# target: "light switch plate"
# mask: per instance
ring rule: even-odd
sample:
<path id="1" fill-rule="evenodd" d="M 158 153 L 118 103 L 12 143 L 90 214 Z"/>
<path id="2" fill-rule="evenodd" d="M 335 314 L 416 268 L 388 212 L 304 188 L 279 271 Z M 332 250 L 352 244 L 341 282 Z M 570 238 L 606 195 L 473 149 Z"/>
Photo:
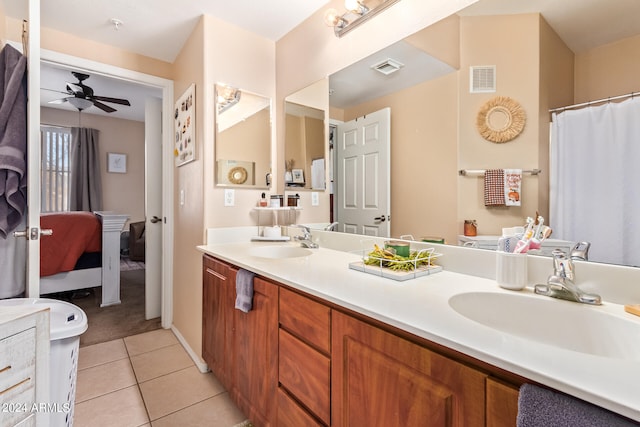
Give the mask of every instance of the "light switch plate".
<path id="1" fill-rule="evenodd" d="M 179 201 L 180 205 L 183 206 L 185 205 L 185 190 L 183 189 L 180 190 Z"/>
<path id="2" fill-rule="evenodd" d="M 312 192 L 311 195 L 312 202 L 312 206 L 319 206 L 319 196 L 318 192 Z"/>
<path id="3" fill-rule="evenodd" d="M 234 206 L 235 198 L 235 194 L 234 189 L 225 189 L 224 196 L 224 206 Z"/>

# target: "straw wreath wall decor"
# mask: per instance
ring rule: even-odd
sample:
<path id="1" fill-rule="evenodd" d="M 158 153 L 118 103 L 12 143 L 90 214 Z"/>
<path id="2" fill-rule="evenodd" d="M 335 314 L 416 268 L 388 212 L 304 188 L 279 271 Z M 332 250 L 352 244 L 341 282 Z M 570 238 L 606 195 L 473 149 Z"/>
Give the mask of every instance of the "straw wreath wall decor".
<path id="1" fill-rule="evenodd" d="M 229 170 L 228 175 L 228 181 L 233 184 L 244 184 L 248 177 L 248 173 L 245 168 L 240 166 L 236 166 Z"/>
<path id="2" fill-rule="evenodd" d="M 526 115 L 520 104 L 511 98 L 503 96 L 498 96 L 488 101 L 483 105 L 478 113 L 476 121 L 476 125 L 479 132 L 483 138 L 491 142 L 500 143 L 508 142 L 518 136 L 524 128 L 526 120 Z"/>

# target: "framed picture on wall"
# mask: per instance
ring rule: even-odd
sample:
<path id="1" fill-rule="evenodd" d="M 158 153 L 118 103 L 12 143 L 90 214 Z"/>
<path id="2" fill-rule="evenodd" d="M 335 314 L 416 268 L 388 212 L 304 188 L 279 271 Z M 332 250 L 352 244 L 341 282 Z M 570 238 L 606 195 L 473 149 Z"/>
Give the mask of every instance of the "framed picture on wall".
<path id="1" fill-rule="evenodd" d="M 127 173 L 127 164 L 126 166 L 127 159 L 127 155 L 119 153 L 107 153 L 107 171 L 110 173 Z"/>
<path id="2" fill-rule="evenodd" d="M 295 183 L 303 183 L 305 182 L 304 177 L 304 173 L 302 169 L 292 169 L 292 182 Z"/>
<path id="3" fill-rule="evenodd" d="M 181 166 L 195 160 L 196 146 L 195 121 L 195 84 L 191 84 L 190 86 L 175 103 L 174 118 L 175 139 L 174 144 L 175 166 Z"/>

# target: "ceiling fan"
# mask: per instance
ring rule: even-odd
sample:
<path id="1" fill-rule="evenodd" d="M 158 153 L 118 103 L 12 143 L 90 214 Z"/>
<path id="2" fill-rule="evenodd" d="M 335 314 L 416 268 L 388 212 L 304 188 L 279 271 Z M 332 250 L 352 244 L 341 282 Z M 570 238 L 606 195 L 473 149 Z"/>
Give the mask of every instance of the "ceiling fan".
<path id="1" fill-rule="evenodd" d="M 92 105 L 108 113 L 117 111 L 116 109 L 102 102 L 105 102 L 128 106 L 132 105 L 125 99 L 100 96 L 94 95 L 93 89 L 83 83 L 90 75 L 72 71 L 73 76 L 77 78 L 78 82 L 74 83 L 66 82 L 66 91 L 70 96 L 48 102 L 54 104 L 61 104 L 67 102 L 71 103 L 74 107 L 81 111 L 92 106 Z"/>

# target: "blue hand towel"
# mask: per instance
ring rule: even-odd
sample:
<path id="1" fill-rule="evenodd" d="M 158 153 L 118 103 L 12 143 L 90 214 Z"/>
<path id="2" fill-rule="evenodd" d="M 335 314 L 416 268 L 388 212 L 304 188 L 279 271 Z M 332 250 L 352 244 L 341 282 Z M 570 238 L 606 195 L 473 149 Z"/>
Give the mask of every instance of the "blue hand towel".
<path id="1" fill-rule="evenodd" d="M 247 313 L 252 309 L 253 289 L 253 285 L 254 273 L 243 269 L 241 269 L 237 272 L 236 279 L 236 293 L 235 308 L 244 312 Z"/>
<path id="2" fill-rule="evenodd" d="M 547 427 L 551 426 L 574 427 L 617 427 L 638 426 L 634 422 L 607 410 L 570 396 L 530 384 L 524 384 L 520 389 L 518 404 L 517 427 Z"/>

